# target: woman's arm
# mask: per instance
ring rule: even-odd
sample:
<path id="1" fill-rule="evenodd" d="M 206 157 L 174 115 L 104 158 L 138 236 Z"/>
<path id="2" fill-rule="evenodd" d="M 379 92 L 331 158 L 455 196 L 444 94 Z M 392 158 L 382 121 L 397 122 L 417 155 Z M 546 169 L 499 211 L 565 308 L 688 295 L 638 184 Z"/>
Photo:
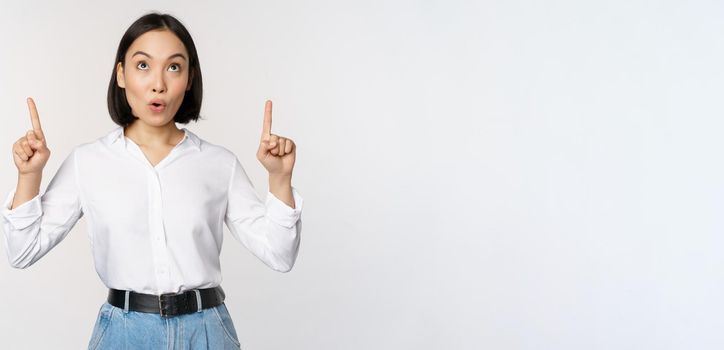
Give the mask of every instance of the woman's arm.
<path id="1" fill-rule="evenodd" d="M 30 186 L 35 184 L 19 183 L 17 188 L 9 193 L 0 211 L 0 215 L 5 236 L 8 259 L 12 267 L 24 269 L 35 263 L 66 237 L 69 232 L 83 215 L 81 207 L 76 175 L 76 147 L 63 162 L 42 195 L 38 193 L 29 200 L 23 200 L 23 196 L 28 196 Z M 27 191 L 24 195 L 20 191 Z"/>
<path id="2" fill-rule="evenodd" d="M 281 200 L 272 192 L 267 193 L 266 200 L 262 200 L 257 193 L 237 157 L 235 156 L 231 171 L 231 178 L 228 191 L 228 201 L 225 216 L 225 222 L 233 237 L 244 245 L 250 252 L 275 271 L 284 272 L 290 271 L 295 263 L 299 248 L 301 231 L 301 212 L 303 205 L 303 199 L 297 190 L 289 184 L 293 204 L 297 204 L 294 209 Z M 274 191 L 283 195 L 283 190 L 275 187 Z"/>
<path id="3" fill-rule="evenodd" d="M 301 231 L 301 210 L 304 202 L 301 196 L 291 184 L 291 180 L 296 154 L 296 145 L 292 140 L 271 133 L 272 117 L 272 103 L 269 99 L 265 103 L 265 108 L 261 139 L 257 153 L 257 157 L 269 174 L 269 189 L 266 200 L 262 202 L 238 159 L 234 156 L 229 189 L 228 203 L 225 221 L 233 236 L 242 243 L 256 256 L 274 270 L 281 272 L 289 272 L 295 263 L 299 247 Z"/>

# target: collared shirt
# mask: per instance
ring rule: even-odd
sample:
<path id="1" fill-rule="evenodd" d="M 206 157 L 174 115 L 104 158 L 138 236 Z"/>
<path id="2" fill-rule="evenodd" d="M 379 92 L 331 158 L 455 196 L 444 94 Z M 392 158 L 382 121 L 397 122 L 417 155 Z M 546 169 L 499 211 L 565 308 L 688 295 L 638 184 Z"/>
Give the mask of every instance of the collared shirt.
<path id="1" fill-rule="evenodd" d="M 62 163 L 44 192 L 11 210 L 12 201 L 17 188 L 10 191 L 0 211 L 6 242 L 7 256 L 12 267 L 23 268 L 30 266 L 63 240 L 79 219 L 85 215 L 96 271 L 106 287 L 149 294 L 178 293 L 191 289 L 217 287 L 222 281 L 219 256 L 222 247 L 224 222 L 234 238 L 271 269 L 285 273 L 294 266 L 300 244 L 302 199 L 296 188 L 292 187 L 295 209 L 289 206 L 268 191 L 264 202 L 259 197 L 238 158 L 225 147 L 206 142 L 184 127 L 185 137 L 155 167 L 150 163 L 138 145 L 125 136 L 123 128 L 119 126 L 95 141 L 76 145 Z"/>

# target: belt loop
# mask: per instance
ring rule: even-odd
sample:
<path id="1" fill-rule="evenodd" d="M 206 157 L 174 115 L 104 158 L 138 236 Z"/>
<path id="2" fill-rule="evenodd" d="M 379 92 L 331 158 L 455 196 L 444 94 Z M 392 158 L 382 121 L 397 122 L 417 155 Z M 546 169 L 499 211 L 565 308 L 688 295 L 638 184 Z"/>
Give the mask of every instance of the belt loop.
<path id="1" fill-rule="evenodd" d="M 202 310 L 202 302 L 200 292 L 198 289 L 195 289 L 194 291 L 196 295 L 196 298 L 198 310 L 197 312 L 201 312 Z"/>
<path id="2" fill-rule="evenodd" d="M 126 290 L 125 292 L 124 305 L 124 313 L 128 313 L 129 311 L 129 298 L 130 290 Z"/>

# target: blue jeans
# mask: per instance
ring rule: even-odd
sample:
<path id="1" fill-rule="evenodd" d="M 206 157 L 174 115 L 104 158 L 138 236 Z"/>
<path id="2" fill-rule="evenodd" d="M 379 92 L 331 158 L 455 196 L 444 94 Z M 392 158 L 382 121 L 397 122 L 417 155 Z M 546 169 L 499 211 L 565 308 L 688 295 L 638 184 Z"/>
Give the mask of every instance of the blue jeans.
<path id="1" fill-rule="evenodd" d="M 240 349 L 240 344 L 232 320 L 224 303 L 215 307 L 204 309 L 198 312 L 170 317 L 163 317 L 159 314 L 127 311 L 104 302 L 100 308 L 88 347 L 88 349 L 151 349 Z"/>

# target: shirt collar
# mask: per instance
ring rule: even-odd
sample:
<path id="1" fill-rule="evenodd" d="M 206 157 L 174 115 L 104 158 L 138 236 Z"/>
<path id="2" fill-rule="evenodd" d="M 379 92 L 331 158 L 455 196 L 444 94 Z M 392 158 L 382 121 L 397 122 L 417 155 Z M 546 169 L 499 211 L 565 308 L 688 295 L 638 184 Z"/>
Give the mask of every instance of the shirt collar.
<path id="1" fill-rule="evenodd" d="M 124 129 L 121 125 L 110 131 L 106 137 L 107 144 L 112 144 L 120 140 L 125 147 L 125 138 Z M 201 149 L 200 145 L 201 141 L 199 137 L 196 134 L 185 128 L 180 129 L 185 132 L 185 138 L 180 142 L 184 142 L 186 137 L 190 140 L 193 147 L 200 151 Z"/>

